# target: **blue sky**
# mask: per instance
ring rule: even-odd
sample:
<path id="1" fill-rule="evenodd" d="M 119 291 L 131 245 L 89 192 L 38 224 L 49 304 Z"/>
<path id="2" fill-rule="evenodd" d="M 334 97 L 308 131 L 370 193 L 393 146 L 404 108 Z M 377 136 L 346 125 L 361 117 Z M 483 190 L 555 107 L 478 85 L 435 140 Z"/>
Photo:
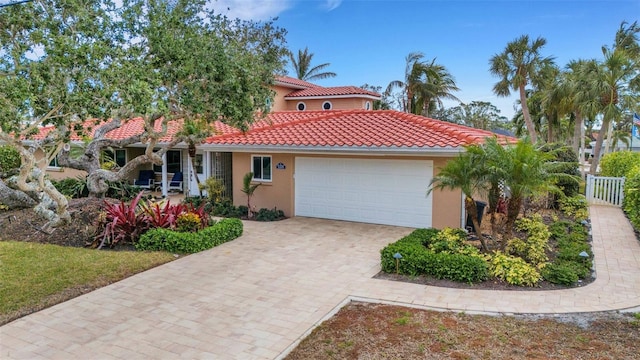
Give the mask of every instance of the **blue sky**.
<path id="1" fill-rule="evenodd" d="M 502 115 L 512 117 L 515 97 L 497 98 L 492 92 L 492 86 L 498 79 L 490 75 L 488 62 L 491 56 L 502 51 L 508 42 L 521 35 L 542 36 L 548 40 L 542 51 L 544 55 L 555 57 L 558 64 L 564 66 L 569 60 L 583 58 L 601 58 L 601 46 L 612 44 L 615 33 L 622 21 L 632 22 L 640 19 L 640 0 L 547 0 L 530 1 L 514 0 L 476 1 L 472 0 L 288 0 L 219 0 L 213 4 L 219 10 L 230 8 L 228 15 L 247 19 L 262 20 L 278 16 L 276 24 L 288 30 L 287 43 L 289 49 L 296 51 L 307 46 L 314 55 L 314 64 L 331 63 L 330 70 L 339 74 L 335 78 L 317 81 L 322 86 L 359 85 L 366 83 L 386 87 L 391 80 L 403 79 L 406 55 L 413 51 L 423 52 L 428 60 L 436 56 L 438 62 L 449 69 L 461 90 L 455 95 L 466 103 L 475 100 L 489 101 L 502 110 Z"/>

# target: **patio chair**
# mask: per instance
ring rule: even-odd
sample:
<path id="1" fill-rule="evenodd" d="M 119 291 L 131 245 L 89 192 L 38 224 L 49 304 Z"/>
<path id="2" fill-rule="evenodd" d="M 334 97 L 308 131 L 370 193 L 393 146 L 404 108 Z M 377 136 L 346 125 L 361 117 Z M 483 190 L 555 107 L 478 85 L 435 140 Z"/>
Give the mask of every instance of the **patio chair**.
<path id="1" fill-rule="evenodd" d="M 175 172 L 172 178 L 169 182 L 168 187 L 168 191 L 174 190 L 178 190 L 180 192 L 184 191 L 183 190 L 183 173 L 181 172 Z"/>
<path id="2" fill-rule="evenodd" d="M 154 186 L 155 182 L 155 172 L 152 170 L 140 170 L 139 175 L 137 179 L 134 179 L 133 185 L 138 187 L 147 189 L 152 190 Z"/>
<path id="3" fill-rule="evenodd" d="M 175 172 L 172 177 L 172 178 L 168 183 L 168 191 L 176 190 L 180 192 L 184 191 L 183 190 L 183 173 L 181 172 Z M 162 183 L 156 183 L 157 187 L 154 189 L 158 192 L 162 192 Z"/>

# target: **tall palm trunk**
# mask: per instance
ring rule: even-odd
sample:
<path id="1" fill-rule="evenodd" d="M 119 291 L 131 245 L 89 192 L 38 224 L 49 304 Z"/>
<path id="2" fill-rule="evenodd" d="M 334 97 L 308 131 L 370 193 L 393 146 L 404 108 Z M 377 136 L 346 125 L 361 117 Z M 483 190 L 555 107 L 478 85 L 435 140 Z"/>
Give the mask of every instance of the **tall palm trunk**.
<path id="1" fill-rule="evenodd" d="M 519 87 L 520 98 L 522 109 L 524 120 L 532 142 L 533 144 L 537 143 L 537 135 L 532 121 L 527 103 L 525 88 L 524 84 L 521 84 Z"/>
<path id="2" fill-rule="evenodd" d="M 589 173 L 592 175 L 595 175 L 599 163 L 604 137 L 609 125 L 610 119 L 605 118 L 602 125 L 597 137 L 595 147 L 593 153 L 593 157 L 592 162 Z"/>
<path id="3" fill-rule="evenodd" d="M 580 157 L 581 150 L 584 148 L 581 146 L 582 136 L 583 120 L 580 112 L 576 110 L 575 115 L 575 119 L 573 135 L 572 148 L 574 152 L 578 157 L 578 162 L 582 164 L 583 158 Z"/>

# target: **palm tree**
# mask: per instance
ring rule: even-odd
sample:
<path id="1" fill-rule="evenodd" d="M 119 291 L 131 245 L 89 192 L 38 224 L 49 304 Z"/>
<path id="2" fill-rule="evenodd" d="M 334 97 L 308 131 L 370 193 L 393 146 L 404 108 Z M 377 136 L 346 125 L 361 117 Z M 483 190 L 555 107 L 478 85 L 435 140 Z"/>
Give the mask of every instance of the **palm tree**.
<path id="1" fill-rule="evenodd" d="M 624 50 L 617 49 L 611 50 L 603 47 L 604 61 L 600 64 L 592 64 L 588 70 L 592 76 L 589 79 L 589 90 L 590 100 L 586 103 L 590 106 L 598 109 L 598 113 L 602 114 L 602 125 L 597 137 L 593 155 L 594 155 L 590 170 L 590 174 L 595 174 L 598 166 L 604 138 L 609 128 L 611 122 L 621 119 L 623 111 L 619 105 L 622 96 L 637 99 L 637 94 L 630 89 L 630 86 L 639 76 L 632 61 Z M 628 103 L 633 103 L 633 100 L 627 100 Z"/>
<path id="2" fill-rule="evenodd" d="M 490 60 L 490 72 L 502 79 L 495 84 L 493 90 L 496 95 L 506 97 L 510 95 L 512 90 L 519 91 L 521 105 L 525 123 L 529 133 L 532 142 L 537 142 L 537 135 L 531 119 L 526 99 L 526 87 L 532 79 L 537 76 L 537 72 L 543 65 L 552 63 L 552 58 L 548 57 L 542 57 L 539 50 L 546 44 L 546 40 L 540 37 L 530 42 L 529 35 L 524 35 L 507 44 L 508 45 L 502 53 L 494 55 Z"/>
<path id="3" fill-rule="evenodd" d="M 396 88 L 400 88 L 403 95 L 403 112 L 413 113 L 413 103 L 416 87 L 421 75 L 423 72 L 424 63 L 421 61 L 424 56 L 421 52 L 410 52 L 405 58 L 405 71 L 404 80 L 394 80 L 389 83 L 387 87 L 386 92 L 390 94 Z"/>
<path id="4" fill-rule="evenodd" d="M 465 210 L 470 217 L 476 230 L 476 234 L 481 243 L 483 251 L 488 251 L 488 247 L 480 229 L 476 202 L 474 198 L 477 194 L 482 194 L 486 192 L 486 169 L 483 165 L 481 152 L 475 151 L 469 151 L 460 154 L 457 158 L 447 162 L 445 166 L 441 168 L 438 174 L 432 178 L 427 194 L 429 194 L 436 189 L 458 189 L 462 190 L 464 197 Z"/>
<path id="5" fill-rule="evenodd" d="M 250 172 L 244 175 L 243 180 L 243 186 L 241 191 L 247 195 L 247 201 L 248 215 L 247 213 L 248 218 L 253 218 L 253 212 L 251 203 L 251 199 L 255 192 L 258 187 L 262 185 L 261 183 L 252 184 L 254 173 Z"/>
<path id="6" fill-rule="evenodd" d="M 457 101 L 461 101 L 451 93 L 459 90 L 454 79 L 445 66 L 435 63 L 435 57 L 430 63 L 422 65 L 422 74 L 416 86 L 417 90 L 417 109 L 422 109 L 422 115 L 429 116 L 430 111 L 437 104 L 441 109 L 443 106 L 442 99 L 448 99 Z"/>
<path id="7" fill-rule="evenodd" d="M 309 52 L 307 47 L 303 50 L 298 50 L 297 59 L 290 51 L 288 55 L 297 78 L 306 81 L 310 81 L 335 77 L 338 75 L 334 72 L 322 71 L 330 65 L 330 63 L 325 63 L 315 66 L 311 65 L 314 54 Z"/>
<path id="8" fill-rule="evenodd" d="M 554 155 L 540 151 L 528 140 L 521 140 L 514 146 L 505 147 L 503 151 L 498 153 L 499 157 L 493 160 L 495 170 L 499 172 L 504 185 L 509 193 L 509 199 L 507 207 L 507 216 L 504 233 L 508 236 L 512 235 L 515 222 L 519 215 L 525 200 L 533 195 L 560 190 L 554 185 L 557 179 L 579 182 L 575 176 L 565 174 L 560 171 L 566 164 L 557 162 Z M 501 246 L 505 246 L 507 242 L 503 242 Z"/>
<path id="9" fill-rule="evenodd" d="M 428 116 L 429 112 L 437 105 L 442 107 L 442 99 L 450 99 L 460 101 L 451 92 L 460 90 L 455 83 L 454 79 L 445 66 L 436 63 L 436 58 L 432 59 L 431 62 L 423 62 L 424 55 L 419 52 L 412 52 L 405 57 L 405 76 L 404 80 L 395 80 L 390 82 L 387 88 L 386 92 L 391 93 L 394 88 L 401 88 L 404 97 L 403 104 L 403 111 Z"/>

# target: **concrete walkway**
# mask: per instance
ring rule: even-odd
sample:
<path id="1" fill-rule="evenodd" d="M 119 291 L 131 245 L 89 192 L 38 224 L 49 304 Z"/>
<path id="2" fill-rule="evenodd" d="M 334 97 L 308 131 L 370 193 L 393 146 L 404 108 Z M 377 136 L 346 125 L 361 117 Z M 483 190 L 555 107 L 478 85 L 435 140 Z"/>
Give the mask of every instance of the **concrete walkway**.
<path id="1" fill-rule="evenodd" d="M 421 307 L 472 312 L 518 313 L 556 313 L 617 310 L 640 306 L 640 245 L 620 209 L 612 207 L 591 207 L 597 278 L 595 282 L 582 288 L 553 291 L 495 291 L 451 289 L 372 279 L 379 270 L 379 250 L 385 245 L 409 233 L 411 229 L 386 226 L 301 218 L 272 223 L 246 222 L 243 237 L 214 249 L 178 260 L 15 321 L 0 328 L 0 358 L 5 359 L 193 359 L 273 359 L 282 356 L 318 323 L 332 314 L 351 299 L 392 302 Z"/>

